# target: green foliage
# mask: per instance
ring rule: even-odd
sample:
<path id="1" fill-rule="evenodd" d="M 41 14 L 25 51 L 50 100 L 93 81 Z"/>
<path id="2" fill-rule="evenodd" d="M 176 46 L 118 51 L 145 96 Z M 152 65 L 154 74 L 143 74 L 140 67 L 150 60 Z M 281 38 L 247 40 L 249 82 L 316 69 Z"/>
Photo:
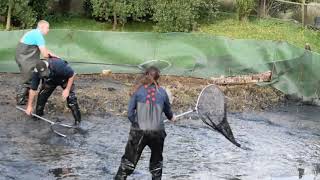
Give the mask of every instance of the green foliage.
<path id="1" fill-rule="evenodd" d="M 150 5 L 149 0 L 96 0 L 91 0 L 92 8 L 92 16 L 100 20 L 111 21 L 117 21 L 113 23 L 115 23 L 119 22 L 119 23 L 124 25 L 127 21 L 130 18 L 137 21 L 144 21 L 143 17 L 147 16 L 149 14 L 150 10 Z"/>
<path id="2" fill-rule="evenodd" d="M 50 21 L 50 24 L 51 28 L 62 29 L 86 30 L 101 31 L 108 31 L 112 30 L 112 25 L 108 23 L 100 22 L 95 21 L 94 19 L 79 17 L 65 17 L 61 16 L 58 21 Z M 133 32 L 140 31 L 138 32 L 148 31 L 152 31 L 154 23 L 153 25 L 151 22 L 141 22 L 131 21 L 127 23 L 126 23 L 125 27 L 118 28 L 115 30 L 120 31 L 128 31 Z"/>
<path id="3" fill-rule="evenodd" d="M 84 0 L 83 7 L 85 14 L 86 17 L 92 17 L 93 9 L 92 5 L 91 0 Z"/>
<path id="4" fill-rule="evenodd" d="M 100 20 L 113 21 L 115 20 L 121 24 L 125 24 L 129 19 L 136 21 L 141 21 L 152 20 L 156 23 L 155 30 L 157 31 L 164 32 L 177 31 L 188 32 L 196 28 L 200 20 L 204 20 L 209 21 L 216 17 L 218 10 L 218 4 L 217 0 L 91 0 L 93 11 L 92 15 L 96 18 Z"/>
<path id="5" fill-rule="evenodd" d="M 6 16 L 8 5 L 8 0 L 1 0 L 0 3 L 0 15 L 4 16 L 5 14 Z"/>
<path id="6" fill-rule="evenodd" d="M 239 20 L 244 21 L 246 21 L 248 18 L 250 14 L 254 9 L 256 4 L 255 0 L 236 0 L 236 7 Z"/>
<path id="7" fill-rule="evenodd" d="M 130 13 L 133 20 L 138 21 L 144 21 L 147 19 L 145 19 L 146 17 L 151 15 L 151 7 L 152 1 L 150 0 L 136 0 L 132 1 L 128 1 L 130 2 Z"/>
<path id="8" fill-rule="evenodd" d="M 203 19 L 210 20 L 215 17 L 218 11 L 218 4 L 216 0 L 158 0 L 153 3 L 152 7 L 153 11 L 153 19 L 156 23 L 155 30 L 161 32 L 188 32 L 194 30 L 198 25 L 199 21 Z"/>
<path id="9" fill-rule="evenodd" d="M 113 17 L 117 18 L 120 23 L 124 24 L 129 16 L 130 16 L 130 6 L 127 2 L 126 0 L 91 0 L 93 11 L 92 15 L 100 20 L 103 20 L 110 21 Z"/>
<path id="10" fill-rule="evenodd" d="M 13 0 L 12 17 L 12 22 L 17 23 L 15 24 L 20 26 L 18 27 L 25 28 L 30 28 L 35 24 L 36 20 L 36 13 L 28 6 L 29 0 Z M 0 15 L 6 17 L 7 15 L 8 6 L 9 0 L 1 0 L 0 3 Z"/>
<path id="11" fill-rule="evenodd" d="M 122 24 L 125 24 L 127 22 L 127 18 L 130 17 L 131 11 L 130 13 L 131 8 L 131 4 L 129 4 L 127 0 L 113 0 L 111 3 L 111 8 L 113 15 L 113 17 L 117 16 L 118 21 Z"/>
<path id="12" fill-rule="evenodd" d="M 205 21 L 209 22 L 217 18 L 217 15 L 219 11 L 219 5 L 218 1 L 214 0 L 201 0 L 197 10 L 200 16 L 201 21 L 202 20 L 207 20 Z"/>
<path id="13" fill-rule="evenodd" d="M 48 9 L 47 11 L 48 2 L 51 0 L 29 0 L 28 7 L 29 5 L 32 9 L 34 13 L 35 12 L 37 16 L 37 20 L 45 19 L 45 18 L 48 14 Z"/>
<path id="14" fill-rule="evenodd" d="M 180 32 L 178 31 L 187 32 L 191 30 L 192 30 L 195 25 L 196 19 L 198 18 L 196 14 L 193 12 L 195 10 L 193 9 L 194 1 L 192 0 L 178 0 L 174 1 L 170 0 L 157 0 L 153 5 L 154 14 L 153 15 L 153 20 L 157 23 L 155 27 L 156 32 L 157 31 L 164 32 L 174 32 L 172 31 Z"/>
<path id="15" fill-rule="evenodd" d="M 93 12 L 92 13 L 93 17 L 94 17 L 100 20 L 109 20 L 109 18 L 111 15 L 111 3 L 107 0 L 91 0 Z"/>

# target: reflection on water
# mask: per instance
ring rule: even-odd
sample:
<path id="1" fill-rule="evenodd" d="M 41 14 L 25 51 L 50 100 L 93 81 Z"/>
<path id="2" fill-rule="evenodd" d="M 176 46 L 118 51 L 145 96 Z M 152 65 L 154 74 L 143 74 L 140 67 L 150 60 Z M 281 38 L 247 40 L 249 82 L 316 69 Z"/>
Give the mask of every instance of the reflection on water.
<path id="1" fill-rule="evenodd" d="M 255 180 L 260 179 L 271 180 L 289 180 L 296 179 L 311 180 L 320 179 L 320 118 L 320 109 L 316 107 L 300 106 L 291 105 L 276 111 L 270 112 L 229 114 L 229 122 L 238 141 L 253 150 L 243 150 L 236 147 L 219 134 L 204 127 L 200 120 L 182 120 L 174 124 L 167 124 L 167 137 L 164 152 L 164 166 L 163 179 L 200 180 L 222 179 L 235 180 Z M 58 178 L 69 179 L 112 179 L 120 162 L 128 136 L 129 124 L 127 120 L 110 116 L 101 117 L 89 116 L 82 126 L 88 129 L 89 133 L 84 135 L 80 134 L 65 139 L 55 136 L 48 128 L 48 124 L 40 121 L 26 120 L 24 116 L 15 112 L 11 112 L 0 108 L 0 113 L 6 112 L 5 118 L 1 117 L 0 122 L 0 179 L 54 179 Z M 148 170 L 148 161 L 150 157 L 150 150 L 146 148 L 133 175 L 129 179 L 151 179 Z"/>

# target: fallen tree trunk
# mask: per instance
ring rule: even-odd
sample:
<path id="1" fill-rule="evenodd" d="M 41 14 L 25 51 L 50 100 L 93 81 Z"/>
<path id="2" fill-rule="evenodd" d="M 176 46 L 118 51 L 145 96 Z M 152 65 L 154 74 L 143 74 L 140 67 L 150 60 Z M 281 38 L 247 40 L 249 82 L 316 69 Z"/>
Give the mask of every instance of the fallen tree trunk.
<path id="1" fill-rule="evenodd" d="M 254 83 L 263 82 L 271 82 L 272 72 L 270 71 L 262 73 L 258 74 L 248 75 L 235 76 L 227 77 L 222 76 L 218 77 L 211 77 L 212 83 L 219 85 L 237 85 Z"/>

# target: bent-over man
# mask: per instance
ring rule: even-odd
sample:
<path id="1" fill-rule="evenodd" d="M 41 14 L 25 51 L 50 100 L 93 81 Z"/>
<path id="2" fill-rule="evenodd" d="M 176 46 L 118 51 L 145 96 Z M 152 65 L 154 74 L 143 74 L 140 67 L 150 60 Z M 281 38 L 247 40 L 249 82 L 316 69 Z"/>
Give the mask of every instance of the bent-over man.
<path id="1" fill-rule="evenodd" d="M 58 85 L 63 88 L 62 95 L 63 99 L 67 101 L 68 107 L 71 111 L 75 120 L 75 124 L 81 123 L 81 115 L 80 110 L 78 104 L 76 95 L 74 91 L 74 82 L 75 74 L 72 68 L 68 65 L 66 61 L 58 58 L 50 58 L 47 60 L 41 60 L 37 62 L 36 66 L 32 75 L 31 88 L 30 86 L 29 98 L 26 113 L 30 116 L 33 110 L 33 100 L 37 93 L 37 90 L 41 80 L 42 80 L 42 84 L 38 96 L 36 108 L 36 114 L 40 116 L 44 115 L 44 110 L 46 102 Z"/>

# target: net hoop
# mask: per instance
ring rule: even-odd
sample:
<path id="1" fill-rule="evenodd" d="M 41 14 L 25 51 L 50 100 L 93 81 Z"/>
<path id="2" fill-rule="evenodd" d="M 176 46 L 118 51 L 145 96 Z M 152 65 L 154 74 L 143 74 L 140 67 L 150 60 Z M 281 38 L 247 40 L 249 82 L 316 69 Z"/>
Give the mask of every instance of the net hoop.
<path id="1" fill-rule="evenodd" d="M 158 62 L 160 62 L 165 64 L 167 65 L 163 68 L 156 67 L 163 71 L 171 67 L 172 66 L 171 62 L 170 62 L 166 60 L 150 60 L 145 62 L 144 62 L 138 65 L 138 68 L 142 70 L 144 70 L 148 67 L 145 66 L 151 63 Z"/>
<path id="2" fill-rule="evenodd" d="M 70 129 L 77 129 L 77 127 L 75 126 L 70 125 L 61 123 L 53 123 L 52 125 L 51 123 L 50 129 L 55 133 L 60 136 L 65 137 L 66 137 L 69 135 L 59 132 L 60 131 L 54 128 L 55 127 L 59 127 L 59 126 Z"/>
<path id="3" fill-rule="evenodd" d="M 220 91 L 220 93 L 222 93 L 223 94 L 221 90 L 217 85 L 213 84 L 210 84 L 208 85 L 202 89 L 199 95 L 198 96 L 198 97 L 195 108 L 196 113 L 200 113 L 198 111 L 199 102 L 202 95 L 206 89 L 212 86 Z M 225 104 L 225 98 L 223 103 Z"/>

